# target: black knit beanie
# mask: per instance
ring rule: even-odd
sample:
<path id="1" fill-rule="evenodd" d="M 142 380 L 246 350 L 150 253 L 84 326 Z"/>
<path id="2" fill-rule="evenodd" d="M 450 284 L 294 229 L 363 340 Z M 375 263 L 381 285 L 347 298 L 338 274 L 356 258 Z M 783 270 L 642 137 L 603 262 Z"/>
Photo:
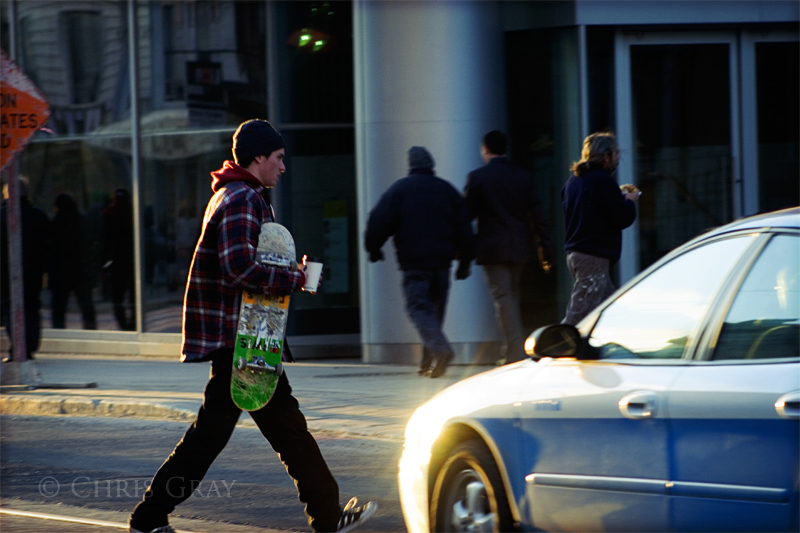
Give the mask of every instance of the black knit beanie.
<path id="1" fill-rule="evenodd" d="M 432 170 L 435 163 L 430 153 L 423 147 L 413 146 L 408 150 L 408 162 L 409 170 L 412 171 L 416 169 L 421 169 Z"/>
<path id="2" fill-rule="evenodd" d="M 235 162 L 243 166 L 247 166 L 251 162 L 259 155 L 264 155 L 268 156 L 274 151 L 286 147 L 283 137 L 265 120 L 259 119 L 253 119 L 242 123 L 237 129 L 233 136 L 233 154 Z"/>

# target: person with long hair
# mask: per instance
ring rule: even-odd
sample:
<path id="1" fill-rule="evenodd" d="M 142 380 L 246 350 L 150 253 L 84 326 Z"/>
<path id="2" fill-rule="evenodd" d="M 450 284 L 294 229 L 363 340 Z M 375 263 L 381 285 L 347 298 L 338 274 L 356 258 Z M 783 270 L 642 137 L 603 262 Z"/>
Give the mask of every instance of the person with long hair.
<path id="1" fill-rule="evenodd" d="M 616 290 L 611 278 L 610 269 L 620 259 L 622 240 L 622 230 L 630 226 L 636 218 L 636 205 L 640 192 L 632 185 L 619 186 L 614 175 L 620 159 L 619 149 L 615 136 L 609 132 L 599 132 L 588 136 L 584 141 L 581 158 L 570 167 L 572 173 L 561 191 L 562 204 L 565 215 L 565 249 L 568 267 L 575 281 L 563 323 L 576 324 Z"/>

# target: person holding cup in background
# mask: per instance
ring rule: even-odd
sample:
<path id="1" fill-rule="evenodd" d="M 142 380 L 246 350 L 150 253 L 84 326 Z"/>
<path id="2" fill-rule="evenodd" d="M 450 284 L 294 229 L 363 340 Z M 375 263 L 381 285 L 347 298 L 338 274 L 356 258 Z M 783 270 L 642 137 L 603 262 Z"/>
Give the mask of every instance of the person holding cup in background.
<path id="1" fill-rule="evenodd" d="M 562 205 L 565 213 L 565 246 L 568 267 L 575 281 L 563 323 L 575 325 L 616 290 L 611 278 L 610 269 L 620 258 L 622 242 L 622 230 L 632 225 L 636 217 L 636 204 L 641 194 L 635 186 L 630 184 L 619 186 L 614 176 L 620 159 L 619 149 L 615 136 L 610 131 L 591 134 L 584 140 L 581 159 L 573 164 L 570 169 L 573 173 L 561 190 Z"/>

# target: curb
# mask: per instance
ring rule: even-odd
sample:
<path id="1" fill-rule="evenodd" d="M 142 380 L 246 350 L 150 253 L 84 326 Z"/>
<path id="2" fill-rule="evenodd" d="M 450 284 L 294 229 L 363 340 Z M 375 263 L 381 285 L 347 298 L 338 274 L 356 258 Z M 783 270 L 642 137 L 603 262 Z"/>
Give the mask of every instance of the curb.
<path id="1" fill-rule="evenodd" d="M 2 395 L 0 399 L 0 415 L 61 416 L 106 417 L 123 418 L 139 418 L 181 421 L 193 421 L 197 414 L 193 411 L 145 402 L 104 400 L 77 398 L 61 396 L 52 396 L 45 398 L 30 398 L 13 395 Z"/>
<path id="2" fill-rule="evenodd" d="M 192 423 L 195 419 L 197 414 L 196 410 L 189 410 L 151 402 L 78 398 L 66 396 L 28 397 L 21 395 L 0 395 L 0 415 L 37 416 L 67 416 L 119 418 L 161 420 Z M 310 415 L 307 421 L 309 431 L 317 436 L 367 439 L 403 443 L 404 427 L 398 428 L 380 425 L 373 432 L 350 428 L 338 418 L 320 418 Z M 247 417 L 239 420 L 236 427 L 253 428 L 257 427 L 252 418 Z"/>

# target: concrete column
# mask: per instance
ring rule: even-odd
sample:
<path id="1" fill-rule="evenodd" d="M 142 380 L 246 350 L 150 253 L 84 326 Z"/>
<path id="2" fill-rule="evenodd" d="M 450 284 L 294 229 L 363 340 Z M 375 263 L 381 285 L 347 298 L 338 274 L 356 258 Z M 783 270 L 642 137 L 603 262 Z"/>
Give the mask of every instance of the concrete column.
<path id="1" fill-rule="evenodd" d="M 418 363 L 422 353 L 420 338 L 405 313 L 400 274 L 391 240 L 384 247 L 385 261 L 372 264 L 362 246 L 368 213 L 391 183 L 407 174 L 406 152 L 413 144 L 427 147 L 436 162 L 435 172 L 462 192 L 467 172 L 483 164 L 479 152 L 480 139 L 487 130 L 505 128 L 504 67 L 503 35 L 499 2 L 382 1 L 355 0 L 353 10 L 357 184 L 359 222 L 361 327 L 364 362 Z M 464 281 L 452 281 L 444 330 L 455 351 L 455 364 L 494 360 L 500 336 L 495 323 L 491 299 L 486 288 L 481 268 L 473 264 L 471 277 Z"/>

